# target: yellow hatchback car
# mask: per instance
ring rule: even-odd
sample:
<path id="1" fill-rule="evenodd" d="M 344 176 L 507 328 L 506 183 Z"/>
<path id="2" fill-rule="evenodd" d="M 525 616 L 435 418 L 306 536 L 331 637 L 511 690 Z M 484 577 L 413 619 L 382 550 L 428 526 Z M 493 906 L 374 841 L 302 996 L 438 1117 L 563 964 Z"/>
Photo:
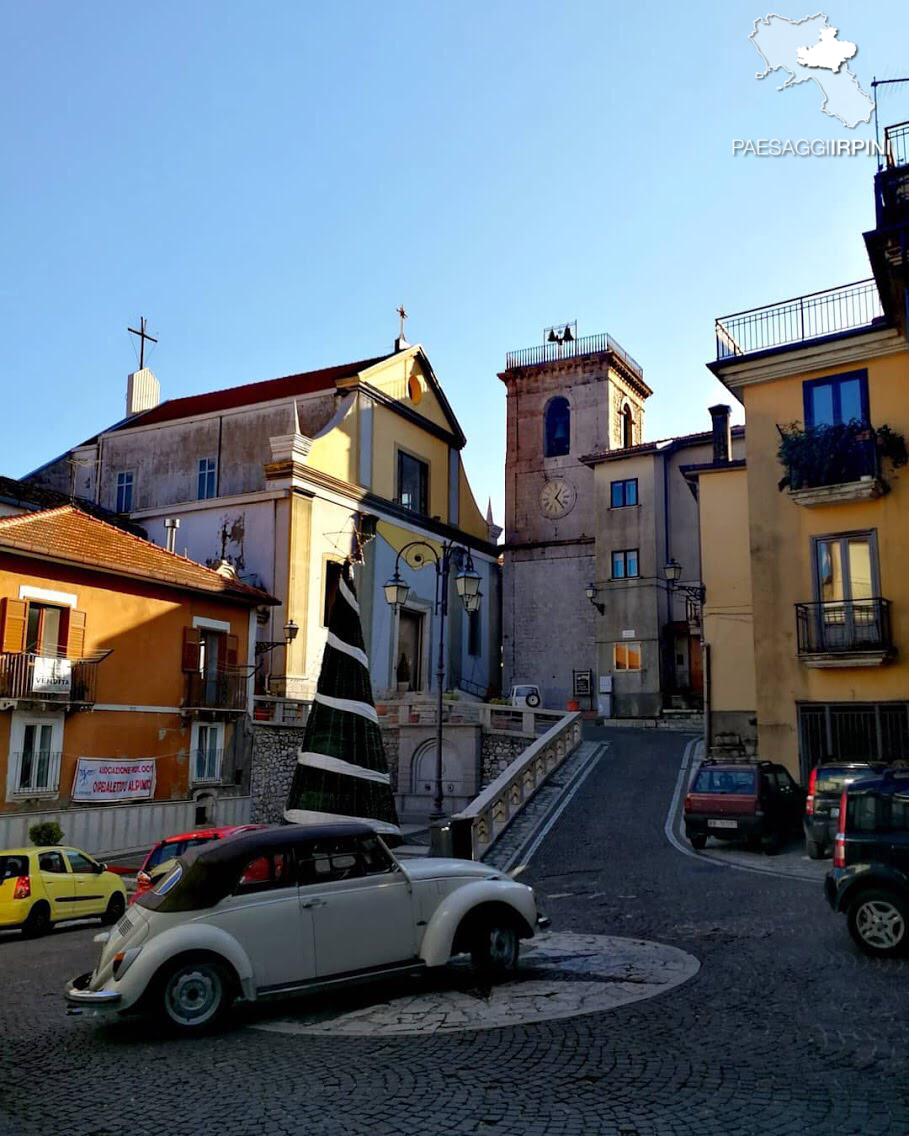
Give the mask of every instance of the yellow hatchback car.
<path id="1" fill-rule="evenodd" d="M 61 846 L 0 850 L 0 930 L 20 928 L 24 936 L 34 938 L 46 933 L 54 923 L 90 916 L 101 916 L 102 923 L 111 924 L 120 919 L 126 909 L 126 891 L 121 879 L 101 864 L 77 849 Z"/>

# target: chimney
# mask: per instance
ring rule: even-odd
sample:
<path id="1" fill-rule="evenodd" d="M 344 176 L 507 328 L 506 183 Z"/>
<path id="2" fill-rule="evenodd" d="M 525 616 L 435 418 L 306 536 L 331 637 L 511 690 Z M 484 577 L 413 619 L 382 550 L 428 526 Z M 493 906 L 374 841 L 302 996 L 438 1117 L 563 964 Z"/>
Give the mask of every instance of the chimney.
<path id="1" fill-rule="evenodd" d="M 166 532 L 166 550 L 172 553 L 175 552 L 175 547 L 177 530 L 180 526 L 180 518 L 167 518 L 163 521 Z"/>
<path id="2" fill-rule="evenodd" d="M 160 401 L 160 385 L 150 368 L 145 367 L 128 375 L 126 402 L 126 416 L 130 417 L 156 407 Z"/>
<path id="3" fill-rule="evenodd" d="M 731 406 L 724 404 L 718 404 L 709 408 L 712 420 L 713 460 L 714 464 L 727 463 L 731 460 L 731 427 L 730 422 Z"/>

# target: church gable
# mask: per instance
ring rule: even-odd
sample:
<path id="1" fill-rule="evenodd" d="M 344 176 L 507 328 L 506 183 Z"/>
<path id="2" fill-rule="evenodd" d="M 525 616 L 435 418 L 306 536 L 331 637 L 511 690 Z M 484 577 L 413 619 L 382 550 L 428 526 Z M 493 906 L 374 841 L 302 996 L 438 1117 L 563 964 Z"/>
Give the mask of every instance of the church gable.
<path id="1" fill-rule="evenodd" d="M 436 378 L 430 363 L 422 348 L 417 345 L 380 362 L 357 376 L 359 383 L 379 392 L 403 411 L 423 419 L 436 428 L 454 436 L 460 446 L 464 444 L 464 436 L 451 408 Z"/>

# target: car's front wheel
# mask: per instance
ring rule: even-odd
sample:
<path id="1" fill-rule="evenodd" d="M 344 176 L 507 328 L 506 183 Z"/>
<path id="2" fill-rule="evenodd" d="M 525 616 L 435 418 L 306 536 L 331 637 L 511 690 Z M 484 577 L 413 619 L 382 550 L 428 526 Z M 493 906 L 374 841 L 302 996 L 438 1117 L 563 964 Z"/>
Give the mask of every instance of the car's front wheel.
<path id="1" fill-rule="evenodd" d="M 880 957 L 890 957 L 905 953 L 909 942 L 909 906 L 903 898 L 888 889 L 864 891 L 851 905 L 848 912 L 848 926 L 854 941 L 866 953 Z"/>
<path id="2" fill-rule="evenodd" d="M 159 976 L 157 994 L 157 1008 L 159 1015 L 167 1025 L 187 1033 L 203 1033 L 221 1023 L 229 1011 L 233 998 L 233 985 L 227 968 L 213 958 L 185 958 L 175 962 Z"/>
<path id="3" fill-rule="evenodd" d="M 479 924 L 473 934 L 470 948 L 473 966 L 478 973 L 491 977 L 501 977 L 514 970 L 517 965 L 520 946 L 520 939 L 516 928 L 512 923 L 502 920 L 491 920 Z"/>

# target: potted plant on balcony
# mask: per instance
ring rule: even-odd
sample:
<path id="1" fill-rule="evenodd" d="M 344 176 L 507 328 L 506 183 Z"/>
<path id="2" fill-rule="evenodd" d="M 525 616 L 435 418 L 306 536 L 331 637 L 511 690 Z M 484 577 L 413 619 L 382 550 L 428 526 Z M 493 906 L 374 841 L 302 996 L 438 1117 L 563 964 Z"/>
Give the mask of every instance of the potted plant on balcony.
<path id="1" fill-rule="evenodd" d="M 906 465 L 909 458 L 904 437 L 886 425 L 875 428 L 866 422 L 853 421 L 805 428 L 797 421 L 785 427 L 779 426 L 780 442 L 778 457 L 786 472 L 777 485 L 780 491 L 787 489 L 791 491 L 846 483 L 878 476 L 882 459 L 887 459 L 895 469 Z"/>

